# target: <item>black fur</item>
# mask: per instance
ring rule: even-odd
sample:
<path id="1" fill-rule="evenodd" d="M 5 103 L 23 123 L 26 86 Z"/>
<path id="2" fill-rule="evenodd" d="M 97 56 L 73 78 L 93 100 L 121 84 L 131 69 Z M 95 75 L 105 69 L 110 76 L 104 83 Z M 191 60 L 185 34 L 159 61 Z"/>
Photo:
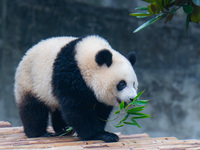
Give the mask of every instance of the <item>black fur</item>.
<path id="1" fill-rule="evenodd" d="M 136 61 L 136 53 L 134 52 L 129 52 L 127 56 L 127 58 L 130 62 L 133 67 Z"/>
<path id="2" fill-rule="evenodd" d="M 56 133 L 55 135 L 60 135 L 64 133 L 66 133 L 66 129 L 69 127 L 64 121 L 61 114 L 60 110 L 57 109 L 52 112 L 51 113 L 51 119 L 53 128 Z M 72 131 L 71 131 L 68 133 L 63 135 L 70 135 L 74 133 L 73 129 Z"/>
<path id="3" fill-rule="evenodd" d="M 112 53 L 108 50 L 104 49 L 106 50 L 102 50 L 97 53 L 95 59 L 96 63 L 100 66 L 103 66 L 101 65 L 106 64 L 108 68 L 109 67 L 110 67 L 112 63 Z"/>
<path id="4" fill-rule="evenodd" d="M 20 103 L 19 105 L 20 115 L 24 128 L 24 131 L 26 135 L 30 138 L 31 137 L 41 137 L 50 136 L 51 134 L 46 132 L 47 125 L 48 119 L 48 108 L 36 97 L 30 93 L 27 93 L 23 98 L 24 103 Z"/>
<path id="5" fill-rule="evenodd" d="M 107 142 L 114 142 L 118 141 L 118 136 L 112 133 L 109 133 L 103 130 L 105 126 L 106 122 L 101 120 L 107 120 L 107 119 L 112 109 L 112 107 L 101 103 L 97 100 L 94 94 L 87 86 L 81 74 L 74 57 L 76 52 L 74 51 L 75 45 L 83 39 L 76 39 L 68 44 L 61 50 L 56 59 L 54 63 L 52 80 L 53 94 L 58 98 L 60 106 L 62 116 L 66 124 L 73 127 L 73 128 L 77 133 L 79 138 L 83 140 L 103 140 Z M 110 61 L 107 65 L 111 65 Z"/>

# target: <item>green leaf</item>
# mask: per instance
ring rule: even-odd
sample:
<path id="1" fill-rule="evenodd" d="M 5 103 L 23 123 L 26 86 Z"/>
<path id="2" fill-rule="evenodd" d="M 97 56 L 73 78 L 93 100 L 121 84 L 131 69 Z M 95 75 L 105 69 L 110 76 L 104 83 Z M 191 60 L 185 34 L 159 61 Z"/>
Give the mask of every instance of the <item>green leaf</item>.
<path id="1" fill-rule="evenodd" d="M 136 100 L 140 98 L 139 97 L 143 94 L 145 90 L 143 90 L 143 91 L 138 93 L 136 97 L 134 98 L 132 102 L 127 105 L 126 110 L 128 109 L 130 105 L 134 105 Z"/>
<path id="2" fill-rule="evenodd" d="M 171 20 L 172 20 L 172 19 L 174 15 L 173 13 L 171 14 L 166 18 L 165 23 L 166 23 Z"/>
<path id="3" fill-rule="evenodd" d="M 128 107 L 126 107 L 125 111 L 124 108 L 125 106 L 124 101 L 120 104 L 119 109 L 121 110 L 116 111 L 115 114 L 118 114 L 118 115 L 114 120 L 119 117 L 119 115 L 120 112 L 123 111 L 123 113 L 126 113 L 126 116 L 115 125 L 114 127 L 119 128 L 119 127 L 123 127 L 126 124 L 139 126 L 137 127 L 141 128 L 139 124 L 137 123 L 135 119 L 148 118 L 152 117 L 151 116 L 144 113 L 140 113 L 140 111 L 142 111 L 146 106 L 135 107 L 138 105 L 144 105 L 148 104 L 148 100 L 138 100 L 138 99 L 145 90 L 139 93 L 138 94 L 133 100 L 133 102 L 129 103 L 128 106 L 129 106 L 134 105 L 132 106 L 135 108 L 133 108 L 128 110 Z M 125 121 L 129 118 L 130 115 L 136 115 L 136 116 L 131 118 L 131 120 L 132 122 Z M 137 104 L 135 105 L 132 104 Z"/>
<path id="4" fill-rule="evenodd" d="M 136 10 L 148 10 L 147 7 L 138 7 L 136 8 L 134 9 Z"/>
<path id="5" fill-rule="evenodd" d="M 130 114 L 135 114 L 135 112 L 138 112 L 144 110 L 144 108 L 147 106 L 140 106 L 142 107 L 137 107 L 127 110 L 127 113 Z"/>
<path id="6" fill-rule="evenodd" d="M 61 136 L 63 136 L 67 134 L 74 129 L 71 127 L 70 127 L 66 129 L 66 132 L 60 135 L 59 134 L 59 138 Z"/>
<path id="7" fill-rule="evenodd" d="M 163 5 L 163 4 L 162 0 L 156 0 L 157 4 L 161 7 L 159 8 L 164 8 Z M 166 1 L 167 0 L 165 0 L 165 1 Z"/>
<path id="8" fill-rule="evenodd" d="M 121 127 L 120 124 L 126 120 L 128 120 L 126 119 L 130 116 L 129 115 L 128 113 L 119 123 L 114 126 L 117 127 Z"/>
<path id="9" fill-rule="evenodd" d="M 185 5 L 184 4 L 183 9 L 186 14 L 191 14 L 193 11 L 193 7 L 189 5 Z"/>
<path id="10" fill-rule="evenodd" d="M 148 12 L 151 14 L 155 14 L 156 9 L 154 5 L 152 4 L 148 5 L 147 9 L 148 7 Z"/>
<path id="11" fill-rule="evenodd" d="M 149 17 L 147 16 L 136 16 L 136 18 L 141 18 L 139 19 L 144 18 Z"/>
<path id="12" fill-rule="evenodd" d="M 130 106 L 130 105 L 134 105 L 135 101 L 143 94 L 145 90 L 141 91 L 143 92 L 138 93 L 136 97 L 134 98 L 132 102 L 127 105 L 125 109 L 126 109 L 126 112 Z"/>
<path id="13" fill-rule="evenodd" d="M 148 100 L 138 100 L 134 101 L 133 105 L 144 105 L 148 104 Z"/>
<path id="14" fill-rule="evenodd" d="M 150 14 L 158 14 L 162 11 L 164 10 L 164 9 L 162 5 L 163 4 L 158 4 L 163 2 L 159 1 L 161 0 L 156 0 L 157 2 L 152 3 L 149 5 L 147 7 Z"/>
<path id="15" fill-rule="evenodd" d="M 127 114 L 119 123 L 123 122 L 123 121 L 127 120 L 127 119 L 129 116 L 129 114 Z"/>
<path id="16" fill-rule="evenodd" d="M 141 128 L 141 127 L 134 118 L 133 116 L 131 119 L 131 121 L 135 124 L 140 128 Z"/>
<path id="17" fill-rule="evenodd" d="M 146 116 L 142 116 L 132 117 L 135 119 L 140 119 L 147 118 L 151 118 L 151 116 L 149 115 L 144 115 Z"/>
<path id="18" fill-rule="evenodd" d="M 124 101 L 122 101 L 119 106 L 119 109 L 122 110 L 125 106 Z"/>
<path id="19" fill-rule="evenodd" d="M 134 115 L 145 116 L 151 116 L 144 113 L 141 113 L 135 112 Z"/>
<path id="20" fill-rule="evenodd" d="M 114 113 L 115 114 L 119 114 L 120 112 L 120 110 L 119 110 Z"/>
<path id="21" fill-rule="evenodd" d="M 133 33 L 135 33 L 142 30 L 152 24 L 165 16 L 164 13 L 163 15 L 155 16 L 157 17 L 153 18 L 150 20 L 146 22 L 133 31 Z"/>
<path id="22" fill-rule="evenodd" d="M 126 124 L 121 124 L 123 125 L 116 125 L 113 127 L 120 128 L 118 127 L 122 127 Z"/>
<path id="23" fill-rule="evenodd" d="M 136 97 L 135 97 L 133 101 L 137 100 L 145 91 L 144 89 L 143 91 L 138 93 Z"/>
<path id="24" fill-rule="evenodd" d="M 133 125 L 138 125 L 136 123 L 128 122 L 123 122 L 124 124 Z"/>
<path id="25" fill-rule="evenodd" d="M 192 22 L 199 23 L 200 21 L 200 7 L 194 4 L 192 4 L 193 8 L 193 11 L 190 15 L 190 19 Z"/>
<path id="26" fill-rule="evenodd" d="M 200 0 L 192 0 L 192 1 L 195 5 L 200 6 Z"/>
<path id="27" fill-rule="evenodd" d="M 72 126 L 71 128 L 70 126 L 67 130 L 66 128 L 66 132 L 69 132 L 73 130 Z"/>
<path id="28" fill-rule="evenodd" d="M 137 17 L 138 16 L 152 16 L 152 14 L 148 13 L 131 13 L 128 15 L 135 16 Z"/>

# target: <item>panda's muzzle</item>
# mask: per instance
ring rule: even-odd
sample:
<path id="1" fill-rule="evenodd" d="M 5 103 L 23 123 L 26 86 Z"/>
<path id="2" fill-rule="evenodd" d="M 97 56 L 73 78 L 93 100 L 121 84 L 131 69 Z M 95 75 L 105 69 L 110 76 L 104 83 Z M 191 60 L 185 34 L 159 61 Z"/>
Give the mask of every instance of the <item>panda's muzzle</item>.
<path id="1" fill-rule="evenodd" d="M 117 97 L 117 101 L 119 104 L 120 105 L 122 101 L 118 98 Z M 128 103 L 124 101 L 125 106 L 129 105 L 128 104 Z M 134 99 L 130 99 L 130 102 L 134 101 L 132 100 Z"/>
<path id="2" fill-rule="evenodd" d="M 117 97 L 117 101 L 120 105 L 121 101 L 119 98 L 118 99 Z"/>

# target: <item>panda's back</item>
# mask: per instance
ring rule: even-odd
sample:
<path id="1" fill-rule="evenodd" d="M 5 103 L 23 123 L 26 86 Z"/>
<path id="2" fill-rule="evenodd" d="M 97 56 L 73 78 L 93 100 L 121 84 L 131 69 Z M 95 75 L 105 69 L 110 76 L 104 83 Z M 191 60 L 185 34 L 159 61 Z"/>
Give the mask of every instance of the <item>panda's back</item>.
<path id="1" fill-rule="evenodd" d="M 55 38 L 50 38 L 46 40 L 43 40 L 29 49 L 21 61 L 17 69 L 15 77 L 15 94 L 17 103 L 23 101 L 23 98 L 28 92 L 35 95 L 36 96 L 45 103 L 49 106 L 53 108 L 56 106 L 58 106 L 58 102 L 52 94 L 52 85 L 51 87 L 52 76 L 53 64 L 57 56 L 58 52 L 67 44 L 71 41 L 77 38 L 73 37 L 53 37 Z"/>

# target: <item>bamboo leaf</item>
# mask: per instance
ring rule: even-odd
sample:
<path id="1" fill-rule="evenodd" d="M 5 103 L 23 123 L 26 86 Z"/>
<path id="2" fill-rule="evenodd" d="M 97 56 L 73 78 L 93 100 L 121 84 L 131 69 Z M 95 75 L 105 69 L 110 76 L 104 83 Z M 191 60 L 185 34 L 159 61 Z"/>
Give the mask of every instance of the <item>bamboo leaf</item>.
<path id="1" fill-rule="evenodd" d="M 125 106 L 124 102 L 123 100 L 120 104 L 119 109 L 122 110 Z"/>
<path id="2" fill-rule="evenodd" d="M 58 136 L 60 137 L 65 135 L 72 131 L 73 129 L 74 128 L 70 127 L 66 129 L 66 132 Z"/>
<path id="3" fill-rule="evenodd" d="M 146 13 L 130 13 L 129 15 L 138 17 L 139 16 L 152 16 L 154 14 Z"/>
<path id="4" fill-rule="evenodd" d="M 135 114 L 133 113 L 138 112 L 144 110 L 144 108 L 147 106 L 140 106 L 142 107 L 137 107 L 127 110 L 127 113 L 130 114 Z"/>
<path id="5" fill-rule="evenodd" d="M 136 123 L 128 122 L 123 122 L 124 124 L 133 125 L 138 125 Z"/>
<path id="6" fill-rule="evenodd" d="M 132 32 L 135 33 L 142 30 L 143 29 L 147 27 L 160 19 L 164 17 L 164 13 L 163 15 L 157 16 L 154 18 L 153 18 L 150 20 L 146 22 L 140 26 L 135 30 Z"/>
<path id="7" fill-rule="evenodd" d="M 126 119 L 130 116 L 129 115 L 128 113 L 119 123 L 114 126 L 120 126 L 120 124 L 126 120 L 128 120 Z"/>
<path id="8" fill-rule="evenodd" d="M 157 4 L 162 8 L 163 8 L 163 4 L 162 0 L 156 0 Z M 168 0 L 164 0 L 166 1 Z"/>
<path id="9" fill-rule="evenodd" d="M 136 97 L 135 97 L 133 101 L 138 100 L 136 99 L 140 99 L 139 98 L 145 91 L 144 89 L 143 91 L 138 93 Z"/>
<path id="10" fill-rule="evenodd" d="M 136 10 L 148 10 L 147 7 L 138 7 L 136 8 L 134 9 Z"/>
<path id="11" fill-rule="evenodd" d="M 141 113 L 135 112 L 134 115 L 145 116 L 151 116 L 144 113 Z"/>
<path id="12" fill-rule="evenodd" d="M 166 18 L 165 23 L 166 23 L 171 20 L 172 20 L 172 19 L 174 15 L 175 14 L 171 14 Z"/>
<path id="13" fill-rule="evenodd" d="M 124 110 L 125 104 L 125 102 L 124 101 L 120 103 L 119 110 L 115 112 L 116 115 L 117 113 L 119 117 L 119 113 L 122 111 L 124 113 L 126 113 L 126 116 L 115 125 L 114 127 L 119 128 L 119 127 L 123 127 L 126 124 L 139 126 L 137 127 L 141 128 L 139 124 L 137 123 L 135 119 L 148 118 L 152 117 L 151 116 L 144 113 L 140 113 L 140 111 L 141 111 L 147 106 L 142 106 L 136 107 L 136 106 L 140 105 L 144 105 L 148 104 L 148 100 L 138 100 L 138 98 L 142 95 L 145 90 L 141 91 L 143 92 L 138 93 L 138 94 L 133 100 L 133 102 L 129 103 L 127 107 Z M 130 115 L 136 115 L 136 116 L 131 118 L 131 120 L 132 122 L 125 121 L 129 118 Z M 128 109 L 129 106 L 132 106 L 130 105 L 134 106 L 134 108 Z"/>
<path id="14" fill-rule="evenodd" d="M 115 114 L 119 114 L 120 112 L 120 110 L 119 110 L 114 113 Z"/>
<path id="15" fill-rule="evenodd" d="M 134 105 L 135 102 L 138 98 L 139 100 L 139 97 L 143 94 L 145 90 L 143 90 L 143 91 L 138 93 L 137 95 L 130 104 L 127 105 L 126 110 L 127 110 L 130 105 Z"/>
<path id="16" fill-rule="evenodd" d="M 131 119 L 132 122 L 136 124 L 140 129 L 141 127 L 134 118 L 133 116 Z"/>
<path id="17" fill-rule="evenodd" d="M 113 127 L 120 128 L 118 127 L 122 127 L 126 124 L 121 124 L 123 125 L 116 125 Z"/>
<path id="18" fill-rule="evenodd" d="M 144 18 L 149 17 L 147 16 L 136 16 L 136 18 L 141 18 L 139 19 Z"/>
<path id="19" fill-rule="evenodd" d="M 148 100 L 138 100 L 134 101 L 133 105 L 144 105 L 148 104 Z"/>
<path id="20" fill-rule="evenodd" d="M 148 12 L 151 14 L 155 14 L 156 9 L 154 5 L 152 4 L 148 5 L 147 9 L 148 7 Z"/>
<path id="21" fill-rule="evenodd" d="M 151 118 L 151 116 L 149 115 L 144 115 L 146 116 L 142 116 L 132 117 L 135 119 L 140 119 L 147 118 Z"/>
<path id="22" fill-rule="evenodd" d="M 138 95 L 134 98 L 132 102 L 127 105 L 125 109 L 126 109 L 126 112 L 130 106 L 130 105 L 134 105 L 135 101 L 143 94 L 145 90 L 141 91 L 143 92 L 138 93 Z"/>
<path id="23" fill-rule="evenodd" d="M 127 120 L 127 119 L 129 116 L 129 114 L 127 114 L 119 123 L 120 125 L 123 121 Z"/>

